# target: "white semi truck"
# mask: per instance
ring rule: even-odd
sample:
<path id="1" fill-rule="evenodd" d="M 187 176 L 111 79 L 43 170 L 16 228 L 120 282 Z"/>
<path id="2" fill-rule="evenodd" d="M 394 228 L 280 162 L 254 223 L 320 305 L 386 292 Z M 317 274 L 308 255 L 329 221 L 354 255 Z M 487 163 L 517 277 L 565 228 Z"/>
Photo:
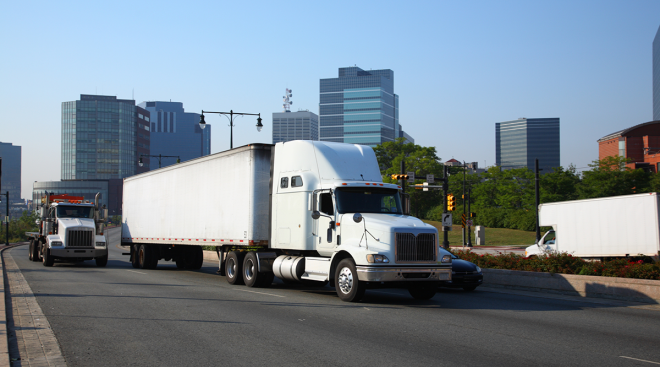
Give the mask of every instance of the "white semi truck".
<path id="1" fill-rule="evenodd" d="M 274 145 L 254 144 L 207 156 L 124 179 L 121 245 L 130 246 L 131 262 L 135 268 L 154 269 L 159 260 L 174 261 L 179 268 L 200 269 L 203 259 L 202 246 L 213 246 L 219 255 L 220 272 L 230 284 L 244 284 L 251 287 L 270 286 L 275 276 L 287 282 L 330 283 L 343 301 L 358 301 L 369 287 L 405 287 L 415 299 L 429 299 L 435 295 L 438 282 L 451 278 L 451 257 L 438 255 L 438 232 L 434 227 L 403 213 L 398 185 L 383 183 L 373 148 L 359 145 L 313 141 L 293 141 Z"/>
<path id="2" fill-rule="evenodd" d="M 66 194 L 54 195 L 46 194 L 38 211 L 40 218 L 36 220 L 40 231 L 26 233 L 29 239 L 29 259 L 33 261 L 42 261 L 44 266 L 53 266 L 55 260 L 75 262 L 95 259 L 97 266 L 102 267 L 106 266 L 108 259 L 107 241 L 104 235 L 104 226 L 107 216 L 107 209 L 99 207 L 99 194 L 97 194 L 94 203 L 86 202 L 83 197 L 71 196 Z"/>
<path id="3" fill-rule="evenodd" d="M 539 205 L 539 222 L 541 226 L 551 226 L 552 230 L 548 231 L 538 243 L 526 248 L 525 256 L 539 256 L 549 252 L 569 253 L 573 256 L 598 260 L 608 258 L 635 256 L 641 255 L 657 257 L 660 250 L 660 224 L 658 198 L 657 193 L 639 194 L 608 197 L 543 204 Z"/>

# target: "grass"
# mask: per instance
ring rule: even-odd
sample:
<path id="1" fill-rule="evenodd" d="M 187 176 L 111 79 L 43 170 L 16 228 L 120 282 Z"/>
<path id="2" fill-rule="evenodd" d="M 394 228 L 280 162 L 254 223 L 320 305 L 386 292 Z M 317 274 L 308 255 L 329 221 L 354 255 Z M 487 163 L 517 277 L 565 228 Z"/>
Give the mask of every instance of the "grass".
<path id="1" fill-rule="evenodd" d="M 485 241 L 487 246 L 529 246 L 535 243 L 535 232 L 500 228 L 485 228 Z M 462 246 L 462 229 L 460 225 L 454 225 L 451 232 L 449 231 L 449 238 L 450 246 Z M 440 243 L 442 243 L 443 236 L 442 231 L 442 223 L 434 221 L 424 220 L 424 222 L 432 225 L 438 229 L 440 236 Z M 476 242 L 474 234 L 474 227 L 471 227 L 472 244 L 476 246 Z"/>

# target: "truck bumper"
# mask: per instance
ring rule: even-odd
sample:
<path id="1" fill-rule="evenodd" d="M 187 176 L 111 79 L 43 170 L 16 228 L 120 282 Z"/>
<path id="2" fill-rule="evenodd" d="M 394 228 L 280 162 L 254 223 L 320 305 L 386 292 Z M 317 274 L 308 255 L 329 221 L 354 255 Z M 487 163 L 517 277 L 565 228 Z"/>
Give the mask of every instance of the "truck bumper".
<path id="1" fill-rule="evenodd" d="M 52 257 L 61 258 L 92 258 L 104 256 L 108 254 L 107 248 L 89 248 L 85 249 L 75 248 L 77 249 L 69 248 L 65 248 L 59 249 L 55 248 L 51 248 L 50 252 Z"/>
<path id="2" fill-rule="evenodd" d="M 388 267 L 356 266 L 359 281 L 375 282 L 424 281 L 444 281 L 451 280 L 451 267 Z"/>

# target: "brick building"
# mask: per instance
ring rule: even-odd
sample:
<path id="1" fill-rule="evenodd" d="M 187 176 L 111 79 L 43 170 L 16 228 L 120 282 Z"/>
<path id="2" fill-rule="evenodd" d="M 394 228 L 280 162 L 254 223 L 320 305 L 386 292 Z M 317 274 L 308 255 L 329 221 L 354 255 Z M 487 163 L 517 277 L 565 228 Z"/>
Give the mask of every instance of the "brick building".
<path id="1" fill-rule="evenodd" d="M 627 166 L 634 169 L 639 168 L 646 169 L 658 173 L 660 166 L 660 120 L 656 120 L 637 125 L 608 135 L 598 140 L 599 146 L 599 159 L 602 160 L 606 157 L 618 155 L 622 157 L 628 158 L 632 161 Z"/>

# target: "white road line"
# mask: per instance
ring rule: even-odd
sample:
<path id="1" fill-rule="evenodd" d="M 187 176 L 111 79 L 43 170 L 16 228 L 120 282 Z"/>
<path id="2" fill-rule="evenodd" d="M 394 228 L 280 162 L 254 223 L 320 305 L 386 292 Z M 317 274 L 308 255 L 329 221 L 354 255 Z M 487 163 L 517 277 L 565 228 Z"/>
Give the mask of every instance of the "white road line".
<path id="1" fill-rule="evenodd" d="M 240 289 L 236 289 L 234 290 L 240 291 L 252 293 L 266 295 L 277 297 L 285 298 L 286 296 L 272 294 L 268 293 L 252 291 L 248 290 Z"/>
<path id="2" fill-rule="evenodd" d="M 660 365 L 660 363 L 658 362 L 651 361 L 639 359 L 631 357 L 624 356 L 620 356 L 620 358 L 624 358 L 639 361 L 654 364 Z"/>
<path id="3" fill-rule="evenodd" d="M 147 273 L 144 273 L 136 271 L 131 270 L 127 270 L 127 271 L 136 273 L 140 274 L 147 275 Z"/>

